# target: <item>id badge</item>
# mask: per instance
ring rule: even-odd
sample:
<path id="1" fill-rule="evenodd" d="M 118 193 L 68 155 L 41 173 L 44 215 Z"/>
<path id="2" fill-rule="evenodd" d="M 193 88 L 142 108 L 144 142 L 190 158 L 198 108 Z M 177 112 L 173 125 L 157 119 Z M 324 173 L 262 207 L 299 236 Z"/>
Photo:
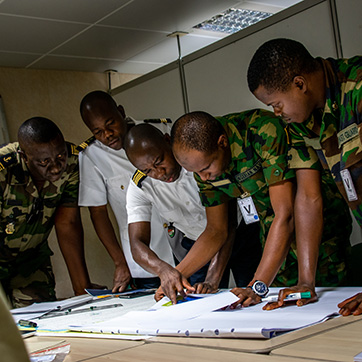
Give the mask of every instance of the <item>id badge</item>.
<path id="1" fill-rule="evenodd" d="M 345 170 L 341 170 L 340 172 L 343 182 L 344 187 L 349 201 L 356 201 L 358 198 L 352 179 L 350 173 L 348 169 L 343 169 Z"/>
<path id="2" fill-rule="evenodd" d="M 259 221 L 259 217 L 257 212 L 253 201 L 251 196 L 247 196 L 249 197 L 242 198 L 238 198 L 238 203 L 240 210 L 242 213 L 245 223 L 248 224 L 253 223 Z"/>

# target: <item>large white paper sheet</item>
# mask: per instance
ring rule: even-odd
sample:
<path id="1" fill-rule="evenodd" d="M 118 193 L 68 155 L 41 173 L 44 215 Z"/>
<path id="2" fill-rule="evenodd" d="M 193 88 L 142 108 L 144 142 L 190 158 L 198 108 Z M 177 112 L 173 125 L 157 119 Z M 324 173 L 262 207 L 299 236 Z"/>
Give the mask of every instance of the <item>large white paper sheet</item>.
<path id="1" fill-rule="evenodd" d="M 218 295 L 202 299 L 211 307 L 206 307 L 203 313 L 197 306 L 194 313 L 192 309 L 195 302 L 195 305 L 201 301 L 193 301 L 155 311 L 148 311 L 130 312 L 118 318 L 103 322 L 80 327 L 75 329 L 89 332 L 108 333 L 142 334 L 147 335 L 210 337 L 255 338 L 271 338 L 279 333 L 294 330 L 318 323 L 332 316 L 338 315 L 338 309 L 337 304 L 343 300 L 361 291 L 361 287 L 355 288 L 317 288 L 319 301 L 302 307 L 290 306 L 270 311 L 261 310 L 265 302 L 251 307 L 234 310 L 216 311 L 211 312 L 212 298 L 218 298 Z M 271 293 L 277 293 L 279 289 L 271 287 Z M 231 304 L 233 301 L 232 295 L 230 296 Z M 217 306 L 217 302 L 213 306 Z"/>

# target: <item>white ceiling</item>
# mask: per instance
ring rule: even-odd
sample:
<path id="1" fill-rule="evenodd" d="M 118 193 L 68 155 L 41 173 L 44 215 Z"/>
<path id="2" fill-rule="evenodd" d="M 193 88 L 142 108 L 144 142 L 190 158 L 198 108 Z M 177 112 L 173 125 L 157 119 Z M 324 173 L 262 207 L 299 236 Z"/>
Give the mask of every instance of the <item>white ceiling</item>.
<path id="1" fill-rule="evenodd" d="M 197 24 L 232 7 L 256 10 L 263 10 L 274 13 L 301 1 L 302 0 L 259 0 L 245 1 L 223 0 L 17 0 L 0 0 L 0 66 L 40 69 L 75 70 L 101 72 L 112 69 L 122 73 L 144 74 L 176 60 L 178 56 L 177 38 L 166 36 L 179 30 L 190 34 L 180 37 L 182 57 L 218 40 L 225 35 L 191 29 Z"/>

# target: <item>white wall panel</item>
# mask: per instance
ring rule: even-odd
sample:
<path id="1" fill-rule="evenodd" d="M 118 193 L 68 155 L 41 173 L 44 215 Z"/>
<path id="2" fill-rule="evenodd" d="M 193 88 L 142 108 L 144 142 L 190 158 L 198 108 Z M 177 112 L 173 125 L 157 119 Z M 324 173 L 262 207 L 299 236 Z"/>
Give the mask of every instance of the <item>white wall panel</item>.
<path id="1" fill-rule="evenodd" d="M 326 1 L 250 35 L 238 41 L 193 61 L 185 65 L 185 71 L 190 110 L 203 110 L 216 115 L 225 114 L 231 112 L 265 106 L 254 98 L 248 89 L 246 75 L 249 62 L 255 51 L 261 44 L 270 39 L 280 37 L 290 38 L 303 42 L 313 56 L 336 56 L 335 46 L 328 2 Z"/>
<path id="2" fill-rule="evenodd" d="M 180 77 L 178 69 L 173 69 L 155 78 L 150 79 L 135 86 L 115 94 L 113 96 L 117 103 L 124 106 L 126 114 L 138 120 L 149 118 L 171 118 L 173 121 L 184 113 L 182 91 Z"/>

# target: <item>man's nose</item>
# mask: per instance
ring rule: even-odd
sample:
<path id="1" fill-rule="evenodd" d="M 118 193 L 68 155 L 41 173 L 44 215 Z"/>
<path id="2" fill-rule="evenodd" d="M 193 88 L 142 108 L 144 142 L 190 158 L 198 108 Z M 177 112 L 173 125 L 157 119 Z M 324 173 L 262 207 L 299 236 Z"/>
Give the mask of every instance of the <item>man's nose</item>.
<path id="1" fill-rule="evenodd" d="M 50 173 L 55 174 L 59 174 L 61 172 L 62 168 L 62 163 L 60 161 L 56 160 L 54 161 L 49 165 L 49 169 Z"/>
<path id="2" fill-rule="evenodd" d="M 274 108 L 273 111 L 274 109 L 274 114 L 279 117 L 280 116 L 282 115 L 282 110 L 279 108 Z"/>
<path id="3" fill-rule="evenodd" d="M 209 177 L 209 173 L 202 172 L 204 173 L 199 173 L 199 175 L 203 182 L 204 181 L 208 181 Z"/>
<path id="4" fill-rule="evenodd" d="M 109 129 L 105 129 L 104 134 L 106 139 L 107 138 L 108 138 L 112 136 L 113 135 L 113 131 Z"/>

